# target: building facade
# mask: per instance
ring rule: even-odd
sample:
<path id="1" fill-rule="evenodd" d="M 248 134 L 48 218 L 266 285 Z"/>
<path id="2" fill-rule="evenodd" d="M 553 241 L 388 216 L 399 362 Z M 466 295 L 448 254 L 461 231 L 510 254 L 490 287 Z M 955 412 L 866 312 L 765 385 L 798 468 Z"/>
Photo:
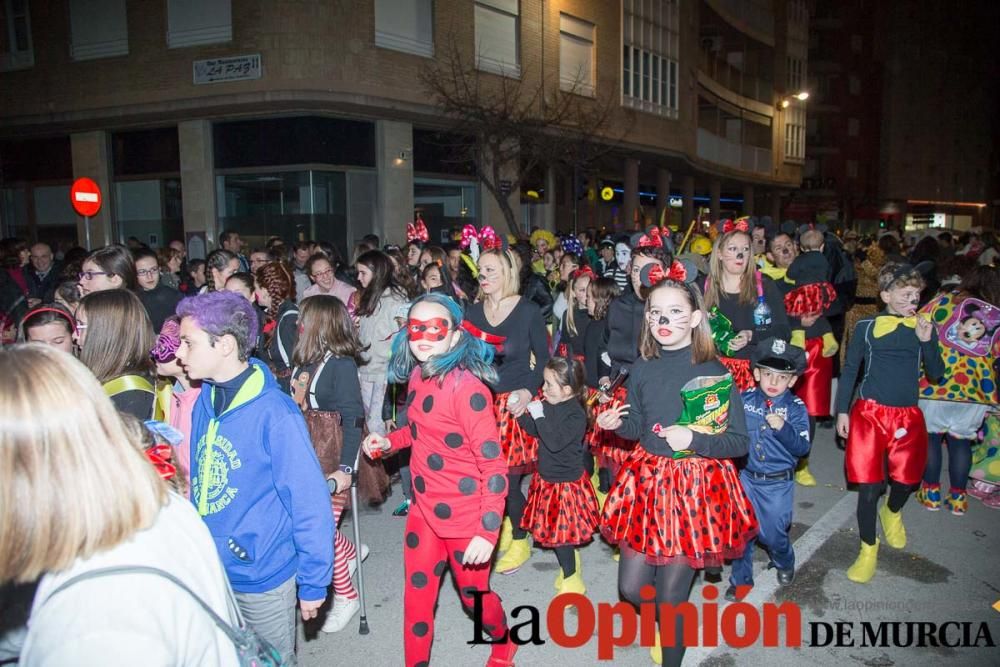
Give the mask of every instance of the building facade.
<path id="1" fill-rule="evenodd" d="M 462 222 L 503 225 L 498 205 L 477 180 L 470 166 L 447 158 L 449 120 L 435 107 L 420 77 L 448 51 L 465 54 L 486 87 L 503 77 L 542 99 L 557 87 L 578 96 L 580 106 L 614 102 L 597 140 L 610 148 L 582 183 L 580 174 L 544 169 L 530 192 L 507 191 L 523 228 L 632 227 L 632 221 L 666 212 L 677 227 L 695 218 L 747 213 L 778 216 L 783 200 L 800 185 L 806 154 L 807 102 L 795 97 L 806 88 L 809 16 L 805 0 L 275 0 L 253 3 L 223 0 L 0 0 L 0 221 L 4 235 L 82 244 L 89 229 L 92 246 L 134 237 L 153 246 L 184 237 L 193 256 L 214 245 L 221 230 L 236 229 L 253 244 L 270 237 L 327 239 L 346 249 L 367 232 L 402 243 L 406 224 L 418 210 L 437 241 Z M 69 184 L 82 175 L 96 180 L 105 196 L 103 209 L 86 222 L 69 208 Z"/>

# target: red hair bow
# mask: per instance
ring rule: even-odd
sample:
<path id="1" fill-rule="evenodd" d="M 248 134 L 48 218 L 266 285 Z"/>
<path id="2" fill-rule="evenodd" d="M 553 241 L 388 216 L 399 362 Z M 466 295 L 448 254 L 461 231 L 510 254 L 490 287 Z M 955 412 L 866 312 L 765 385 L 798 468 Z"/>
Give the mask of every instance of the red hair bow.
<path id="1" fill-rule="evenodd" d="M 416 241 L 426 243 L 429 241 L 429 234 L 420 214 L 418 212 L 415 222 L 411 223 L 407 223 L 407 242 L 411 243 Z"/>
<path id="2" fill-rule="evenodd" d="M 660 229 L 654 226 L 649 228 L 641 237 L 638 243 L 638 248 L 649 247 L 663 247 L 663 236 Z"/>
<path id="3" fill-rule="evenodd" d="M 162 479 L 167 480 L 171 479 L 176 473 L 176 467 L 170 461 L 173 455 L 172 448 L 166 444 L 157 444 L 145 449 L 145 453 L 148 459 L 156 469 Z"/>
<path id="4" fill-rule="evenodd" d="M 587 265 L 572 272 L 570 279 L 572 282 L 581 277 L 586 276 L 593 280 L 597 278 L 596 274 L 591 267 Z"/>
<path id="5" fill-rule="evenodd" d="M 729 233 L 734 231 L 738 231 L 746 233 L 749 232 L 749 224 L 747 218 L 740 218 L 735 221 L 727 219 L 728 220 L 723 221 L 722 230 L 723 233 Z"/>
<path id="6" fill-rule="evenodd" d="M 463 249 L 468 248 L 474 238 L 479 246 L 482 250 L 499 249 L 503 248 L 503 242 L 499 236 L 491 226 L 484 226 L 481 230 L 477 230 L 473 225 L 468 224 L 463 228 L 461 245 Z"/>
<path id="7" fill-rule="evenodd" d="M 656 263 L 652 263 L 642 270 L 640 279 L 643 285 L 647 287 L 652 287 L 665 279 L 683 283 L 687 280 L 687 271 L 684 265 L 678 260 L 674 260 L 671 265 L 669 270 L 664 270 L 660 264 Z"/>

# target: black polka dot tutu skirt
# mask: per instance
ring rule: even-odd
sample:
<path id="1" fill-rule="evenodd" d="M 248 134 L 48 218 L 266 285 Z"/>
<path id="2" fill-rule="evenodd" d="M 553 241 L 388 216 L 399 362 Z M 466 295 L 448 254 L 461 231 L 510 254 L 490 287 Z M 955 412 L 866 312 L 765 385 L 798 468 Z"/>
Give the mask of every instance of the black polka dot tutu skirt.
<path id="1" fill-rule="evenodd" d="M 585 443 L 595 457 L 599 467 L 607 468 L 615 475 L 636 445 L 636 441 L 627 440 L 617 435 L 614 431 L 601 429 L 596 426 L 596 420 L 598 416 L 609 409 L 617 401 L 621 404 L 625 403 L 627 396 L 627 390 L 622 386 L 615 390 L 612 400 L 602 404 L 596 401 L 593 406 L 593 419 L 592 424 L 585 437 Z M 599 392 L 595 389 L 590 391 L 590 398 Z"/>
<path id="2" fill-rule="evenodd" d="M 537 546 L 552 547 L 583 544 L 591 540 L 598 527 L 600 517 L 597 499 L 588 475 L 584 472 L 579 480 L 571 482 L 547 482 L 538 475 L 533 476 L 529 489 L 528 498 L 520 526 L 531 533 Z"/>
<path id="3" fill-rule="evenodd" d="M 736 469 L 731 460 L 692 456 L 681 459 L 652 455 L 639 446 L 621 468 L 605 502 L 600 531 L 608 541 L 644 555 L 648 564 L 661 565 L 683 562 L 696 569 L 722 566 L 724 561 L 741 557 L 747 542 L 758 533 L 758 524 L 751 504 L 743 492 Z"/>
<path id="4" fill-rule="evenodd" d="M 729 371 L 733 377 L 734 383 L 740 391 L 745 391 L 756 386 L 756 384 L 752 374 L 750 360 L 730 357 L 719 356 L 718 359 Z"/>
<path id="5" fill-rule="evenodd" d="M 495 401 L 495 407 L 502 451 L 506 459 L 509 472 L 515 474 L 526 474 L 534 471 L 537 464 L 538 440 L 527 434 L 506 407 L 510 392 L 497 394 Z"/>

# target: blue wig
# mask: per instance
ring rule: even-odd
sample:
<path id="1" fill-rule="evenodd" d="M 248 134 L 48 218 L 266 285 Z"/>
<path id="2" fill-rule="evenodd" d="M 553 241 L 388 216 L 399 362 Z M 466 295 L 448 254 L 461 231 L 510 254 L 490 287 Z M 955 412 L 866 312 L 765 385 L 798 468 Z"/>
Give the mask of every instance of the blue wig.
<path id="1" fill-rule="evenodd" d="M 443 354 L 433 356 L 422 364 L 413 355 L 409 346 L 408 327 L 404 327 L 392 340 L 391 357 L 388 364 L 388 380 L 392 383 L 403 383 L 407 381 L 414 367 L 421 365 L 421 374 L 424 379 L 436 377 L 441 379 L 451 371 L 457 369 L 468 370 L 486 384 L 495 384 L 499 378 L 493 366 L 494 350 L 492 346 L 472 336 L 460 326 L 463 320 L 463 310 L 453 298 L 437 293 L 430 293 L 421 296 L 412 302 L 408 315 L 418 303 L 428 302 L 441 306 L 447 311 L 453 327 L 459 328 L 459 339 L 455 346 Z"/>

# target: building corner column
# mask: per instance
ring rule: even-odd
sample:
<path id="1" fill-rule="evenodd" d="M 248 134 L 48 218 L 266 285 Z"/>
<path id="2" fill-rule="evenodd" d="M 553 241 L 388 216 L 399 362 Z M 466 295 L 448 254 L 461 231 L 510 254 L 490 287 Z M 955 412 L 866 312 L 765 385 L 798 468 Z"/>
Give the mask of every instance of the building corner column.
<path id="1" fill-rule="evenodd" d="M 179 146 L 183 220 L 186 246 L 190 260 L 204 258 L 210 250 L 216 247 L 218 238 L 217 196 L 214 169 L 214 158 L 213 129 L 211 121 L 199 119 L 180 122 L 177 129 Z"/>

